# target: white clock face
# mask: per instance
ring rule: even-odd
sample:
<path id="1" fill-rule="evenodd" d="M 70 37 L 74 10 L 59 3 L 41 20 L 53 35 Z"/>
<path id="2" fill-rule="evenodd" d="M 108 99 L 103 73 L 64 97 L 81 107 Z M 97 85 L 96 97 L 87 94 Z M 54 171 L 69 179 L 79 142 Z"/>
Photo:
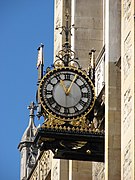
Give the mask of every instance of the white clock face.
<path id="1" fill-rule="evenodd" d="M 69 94 L 66 94 L 63 88 L 59 82 L 54 88 L 53 93 L 54 100 L 60 105 L 64 108 L 68 108 L 66 109 L 70 108 L 69 110 L 73 111 L 72 108 L 69 107 L 75 107 L 76 105 L 77 104 L 78 104 L 81 98 L 81 91 L 79 87 L 80 86 L 77 86 L 74 82 L 73 84 Z M 63 81 L 66 89 L 68 89 L 70 87 L 71 81 Z M 62 97 L 64 98 L 61 98 Z"/>
<path id="2" fill-rule="evenodd" d="M 51 113 L 57 116 L 59 116 L 66 119 L 67 118 L 75 118 L 84 114 L 88 111 L 89 111 L 94 102 L 94 92 L 93 88 L 92 83 L 88 77 L 87 76 L 80 73 L 81 71 L 76 70 L 72 68 L 68 69 L 69 68 L 63 68 L 61 69 L 56 71 L 52 71 L 45 76 L 42 81 L 40 87 L 40 94 L 42 97 L 43 102 L 43 106 L 47 111 L 51 111 Z"/>

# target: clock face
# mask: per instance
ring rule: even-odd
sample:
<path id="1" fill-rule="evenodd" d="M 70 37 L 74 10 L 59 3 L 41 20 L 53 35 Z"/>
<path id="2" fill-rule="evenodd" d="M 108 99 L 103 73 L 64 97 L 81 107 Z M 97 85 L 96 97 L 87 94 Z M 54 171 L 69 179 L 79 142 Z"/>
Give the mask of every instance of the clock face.
<path id="1" fill-rule="evenodd" d="M 52 114 L 52 116 L 58 117 L 64 119 L 70 120 L 79 118 L 89 113 L 93 106 L 95 101 L 94 91 L 94 87 L 93 84 L 87 75 L 80 70 L 79 70 L 72 68 L 66 67 L 62 67 L 64 68 L 58 68 L 51 71 L 46 74 L 43 78 L 39 86 L 39 94 L 42 106 L 47 112 Z"/>

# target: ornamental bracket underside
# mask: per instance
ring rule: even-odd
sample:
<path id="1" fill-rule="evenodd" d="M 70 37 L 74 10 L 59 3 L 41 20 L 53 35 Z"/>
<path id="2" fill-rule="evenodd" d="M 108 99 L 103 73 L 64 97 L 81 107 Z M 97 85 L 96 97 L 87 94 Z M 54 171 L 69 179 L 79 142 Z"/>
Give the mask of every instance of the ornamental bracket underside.
<path id="1" fill-rule="evenodd" d="M 68 122 L 64 122 L 60 120 L 51 118 L 48 118 L 38 130 L 36 134 L 35 139 L 34 141 L 35 145 L 39 147 L 41 151 L 45 151 L 50 150 L 54 153 L 54 158 L 63 159 L 76 160 L 91 161 L 100 162 L 104 162 L 104 147 L 105 143 L 104 124 L 104 111 L 105 107 L 104 102 L 104 87 L 96 100 L 95 105 L 93 111 L 89 114 L 88 119 L 90 120 L 90 124 L 86 119 L 81 119 L 77 121 Z"/>

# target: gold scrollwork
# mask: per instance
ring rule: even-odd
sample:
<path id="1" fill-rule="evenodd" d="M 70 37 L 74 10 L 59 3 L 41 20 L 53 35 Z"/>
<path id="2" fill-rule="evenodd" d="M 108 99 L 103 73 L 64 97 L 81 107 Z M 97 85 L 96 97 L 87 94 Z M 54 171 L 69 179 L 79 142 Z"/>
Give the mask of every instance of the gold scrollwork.
<path id="1" fill-rule="evenodd" d="M 39 86 L 38 93 L 39 91 L 39 98 L 42 106 L 44 110 L 45 111 L 50 114 L 53 118 L 49 119 L 49 120 L 48 124 L 52 124 L 52 126 L 54 122 L 53 122 L 55 118 L 55 122 L 57 119 L 59 123 L 62 121 L 75 121 L 80 119 L 80 118 L 82 119 L 84 117 L 93 109 L 95 102 L 96 97 L 95 96 L 95 88 L 90 78 L 81 70 L 76 68 L 70 67 L 57 67 L 59 68 L 55 68 L 47 73 L 43 78 L 40 83 Z M 57 116 L 52 112 L 48 108 L 44 102 L 44 98 L 42 96 L 42 87 L 44 83 L 44 81 L 53 74 L 59 71 L 61 71 L 62 70 L 66 70 L 77 73 L 78 74 L 82 76 L 87 79 L 88 82 L 91 87 L 91 89 L 93 94 L 93 98 L 91 102 L 90 106 L 87 111 L 77 117 L 67 118 L 59 116 Z"/>

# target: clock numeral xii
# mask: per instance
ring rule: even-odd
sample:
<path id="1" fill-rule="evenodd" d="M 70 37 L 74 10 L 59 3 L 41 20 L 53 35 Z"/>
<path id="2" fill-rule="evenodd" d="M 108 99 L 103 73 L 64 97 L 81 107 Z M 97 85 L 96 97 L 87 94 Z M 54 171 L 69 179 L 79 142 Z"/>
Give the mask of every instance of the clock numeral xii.
<path id="1" fill-rule="evenodd" d="M 65 74 L 65 80 L 70 80 L 70 74 Z"/>

